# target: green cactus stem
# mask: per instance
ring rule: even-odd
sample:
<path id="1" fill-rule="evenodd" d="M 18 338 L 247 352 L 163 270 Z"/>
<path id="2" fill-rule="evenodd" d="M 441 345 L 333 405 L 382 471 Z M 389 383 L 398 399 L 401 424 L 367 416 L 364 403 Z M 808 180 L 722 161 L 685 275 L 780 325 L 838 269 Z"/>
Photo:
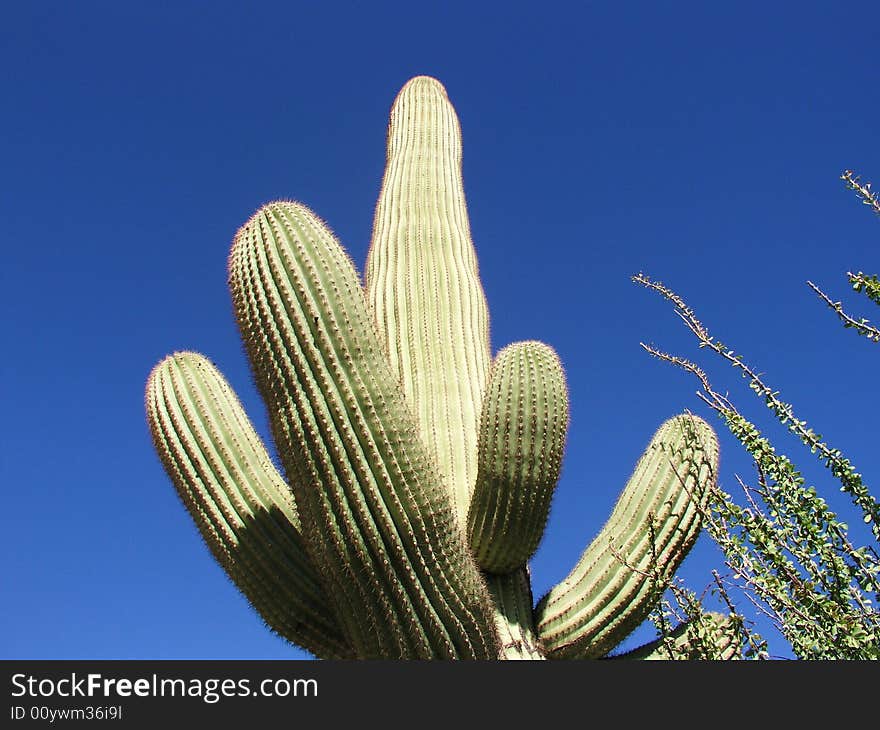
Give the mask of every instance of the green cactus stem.
<path id="1" fill-rule="evenodd" d="M 163 465 L 215 558 L 273 630 L 320 658 L 463 659 L 593 658 L 607 655 L 647 616 L 653 600 L 694 543 L 701 522 L 699 504 L 712 486 L 717 462 L 717 441 L 709 425 L 694 416 L 679 416 L 663 424 L 639 463 L 607 523 L 566 580 L 534 606 L 528 562 L 541 541 L 560 471 L 568 422 L 568 397 L 561 363 L 552 348 L 537 341 L 516 342 L 491 359 L 488 312 L 470 232 L 461 174 L 461 134 L 456 114 L 441 82 L 421 75 L 406 83 L 391 106 L 385 169 L 362 288 L 355 266 L 325 224 L 302 203 L 281 200 L 259 208 L 235 235 L 227 265 L 234 312 L 256 385 L 267 408 L 272 441 L 284 475 L 279 473 L 228 383 L 205 357 L 192 352 L 174 353 L 154 367 L 147 382 L 146 411 L 152 438 Z"/>
<path id="2" fill-rule="evenodd" d="M 491 573 L 506 574 L 526 564 L 541 540 L 549 513 L 552 495 L 559 478 L 569 417 L 567 390 L 561 364 L 553 349 L 540 342 L 521 342 L 501 349 L 493 363 L 481 413 L 476 484 L 468 517 L 468 529 L 471 548 L 480 567 Z"/>
<path id="3" fill-rule="evenodd" d="M 502 647 L 502 658 L 510 660 L 543 660 L 545 657 L 534 626 L 533 601 L 530 576 L 528 568 L 524 567 L 504 575 L 491 574 L 487 575 L 487 581 L 496 611 L 496 623 Z"/>
<path id="4" fill-rule="evenodd" d="M 351 261 L 323 223 L 303 205 L 280 201 L 261 208 L 237 234 L 229 260 L 230 282 L 236 315 L 261 395 L 269 406 L 271 429 L 306 532 L 308 551 L 324 581 L 338 617 L 357 655 L 366 658 L 496 658 L 498 647 L 487 589 L 457 527 L 450 497 L 442 487 L 435 462 L 420 441 L 418 429 L 391 368 Z"/>
<path id="5" fill-rule="evenodd" d="M 701 523 L 701 508 L 705 507 L 709 495 L 705 485 L 712 484 L 718 465 L 718 444 L 712 427 L 696 416 L 682 415 L 666 421 L 657 431 L 620 496 L 609 519 L 568 576 L 542 599 L 536 608 L 536 623 L 540 640 L 552 658 L 595 658 L 603 656 L 633 631 L 646 617 L 659 596 L 658 592 L 682 562 L 697 538 Z"/>
<path id="6" fill-rule="evenodd" d="M 207 359 L 195 353 L 180 352 L 166 358 L 154 368 L 147 382 L 146 406 L 154 444 L 179 495 L 198 527 L 212 554 L 268 624 L 276 633 L 316 654 L 334 658 L 348 658 L 352 655 L 347 642 L 333 619 L 331 606 L 304 547 L 299 516 L 285 481 L 272 464 L 268 454 L 228 383 Z"/>
<path id="7" fill-rule="evenodd" d="M 479 276 L 467 213 L 461 172 L 462 152 L 459 121 L 441 82 L 423 75 L 407 81 L 392 105 L 388 129 L 386 168 L 374 218 L 373 236 L 366 267 L 367 296 L 386 340 L 389 361 L 403 384 L 407 400 L 416 414 L 425 443 L 438 459 L 444 484 L 453 496 L 457 517 L 464 526 L 477 469 L 477 424 L 481 399 L 491 360 L 488 324 L 488 309 Z"/>

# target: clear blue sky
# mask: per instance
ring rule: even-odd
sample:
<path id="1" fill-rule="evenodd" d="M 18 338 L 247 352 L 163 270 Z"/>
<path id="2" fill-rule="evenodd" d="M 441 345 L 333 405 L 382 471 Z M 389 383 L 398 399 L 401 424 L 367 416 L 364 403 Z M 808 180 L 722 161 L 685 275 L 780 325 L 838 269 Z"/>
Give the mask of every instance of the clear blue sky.
<path id="1" fill-rule="evenodd" d="M 666 303 L 629 280 L 640 270 L 678 290 L 719 338 L 743 354 L 835 446 L 842 448 L 873 487 L 878 480 L 876 348 L 841 327 L 805 284 L 809 278 L 868 317 L 873 313 L 846 289 L 846 270 L 878 271 L 879 223 L 837 179 L 846 167 L 880 181 L 877 32 L 880 10 L 868 3 L 541 2 L 537 3 L 88 2 L 5 4 L 0 25 L 0 207 L 4 262 L 0 274 L 3 333 L 0 481 L 3 490 L 0 625 L 3 658 L 297 658 L 306 656 L 269 633 L 209 555 L 152 450 L 143 409 L 143 385 L 152 366 L 172 350 L 195 349 L 210 357 L 233 383 L 264 435 L 265 420 L 235 328 L 226 283 L 226 259 L 233 234 L 260 204 L 276 198 L 298 198 L 326 220 L 362 268 L 383 168 L 387 112 L 399 88 L 413 75 L 429 74 L 443 81 L 462 122 L 466 195 L 491 317 L 493 351 L 515 340 L 540 339 L 555 347 L 566 367 L 573 413 L 566 458 L 544 541 L 532 564 L 536 596 L 564 577 L 602 524 L 649 437 L 665 418 L 689 408 L 722 426 L 695 395 L 696 381 L 641 351 L 642 339 L 688 356 L 702 356 Z M 702 537 L 680 574 L 699 593 L 723 564 L 709 539 Z M 716 384 L 765 427 L 766 411 L 721 363 L 700 357 Z M 733 491 L 736 473 L 752 478 L 750 460 L 722 430 L 722 484 Z M 846 516 L 850 514 L 831 483 L 792 440 L 781 444 Z M 785 655 L 784 645 L 767 630 L 775 654 Z"/>

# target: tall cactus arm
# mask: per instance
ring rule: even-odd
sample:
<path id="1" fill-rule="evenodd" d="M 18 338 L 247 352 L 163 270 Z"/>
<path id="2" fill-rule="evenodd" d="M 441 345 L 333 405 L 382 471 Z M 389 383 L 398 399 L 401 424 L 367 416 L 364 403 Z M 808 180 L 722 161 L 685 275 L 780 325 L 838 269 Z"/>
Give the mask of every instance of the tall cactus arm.
<path id="1" fill-rule="evenodd" d="M 701 524 L 701 513 L 717 472 L 718 441 L 710 425 L 696 416 L 682 415 L 666 421 L 657 431 L 620 496 L 607 523 L 586 550 L 568 577 L 545 596 L 536 607 L 536 622 L 540 639 L 552 658 L 595 658 L 603 656 L 633 631 L 647 616 L 658 589 L 677 569 L 696 540 Z"/>
<path id="2" fill-rule="evenodd" d="M 368 298 L 388 347 L 390 361 L 418 418 L 421 436 L 438 458 L 443 480 L 452 494 L 459 523 L 464 526 L 476 474 L 477 424 L 481 398 L 491 360 L 489 338 L 488 308 L 478 274 L 477 257 L 472 244 L 461 173 L 461 136 L 458 118 L 440 81 L 421 75 L 406 82 L 392 106 L 388 130 L 386 167 L 374 218 L 373 234 L 365 274 Z"/>
<path id="3" fill-rule="evenodd" d="M 366 658 L 497 658 L 499 651 L 488 590 L 468 550 L 433 459 L 418 436 L 417 425 L 391 367 L 352 263 L 332 234 L 312 212 L 298 203 L 280 202 L 264 206 L 238 231 L 229 260 L 229 276 L 236 316 L 259 389 L 268 407 L 273 435 L 303 522 L 307 547 L 357 656 Z"/>
<path id="4" fill-rule="evenodd" d="M 157 452 L 178 493 L 197 525 L 210 551 L 268 625 L 281 636 L 322 658 L 349 658 L 353 655 L 334 619 L 331 606 L 303 546 L 300 521 L 291 495 L 227 381 L 207 359 L 197 353 L 182 352 L 169 356 L 155 366 L 148 379 L 146 391 L 147 418 Z"/>
<path id="5" fill-rule="evenodd" d="M 479 437 L 477 480 L 468 516 L 468 533 L 472 550 L 479 565 L 490 573 L 505 574 L 525 565 L 538 546 L 544 531 L 553 494 L 559 478 L 569 417 L 567 389 L 561 363 L 552 348 L 540 342 L 518 342 L 501 350 L 493 363 L 482 406 Z"/>

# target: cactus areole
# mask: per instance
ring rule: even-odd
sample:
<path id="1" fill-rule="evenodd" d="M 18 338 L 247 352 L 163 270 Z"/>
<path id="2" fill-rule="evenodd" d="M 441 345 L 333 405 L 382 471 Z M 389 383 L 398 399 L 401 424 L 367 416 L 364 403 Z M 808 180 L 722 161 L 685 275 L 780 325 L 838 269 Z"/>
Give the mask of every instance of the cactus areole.
<path id="1" fill-rule="evenodd" d="M 344 659 L 572 659 L 605 657 L 645 619 L 657 597 L 655 575 L 672 576 L 699 534 L 701 509 L 717 472 L 718 442 L 708 423 L 687 413 L 662 423 L 623 489 L 609 519 L 565 579 L 535 604 L 527 565 L 542 537 L 562 462 L 569 417 L 568 395 L 561 362 L 552 348 L 538 341 L 515 342 L 491 357 L 488 312 L 471 237 L 462 181 L 460 127 L 443 84 L 421 75 L 406 82 L 391 107 L 385 167 L 363 284 L 347 253 L 319 217 L 300 202 L 278 201 L 259 208 L 234 236 L 228 267 L 234 312 L 258 390 L 267 407 L 280 473 L 227 381 L 207 358 L 194 352 L 174 352 L 154 367 L 146 385 L 146 410 L 153 443 L 170 478 L 213 555 L 273 631 L 319 658 Z"/>

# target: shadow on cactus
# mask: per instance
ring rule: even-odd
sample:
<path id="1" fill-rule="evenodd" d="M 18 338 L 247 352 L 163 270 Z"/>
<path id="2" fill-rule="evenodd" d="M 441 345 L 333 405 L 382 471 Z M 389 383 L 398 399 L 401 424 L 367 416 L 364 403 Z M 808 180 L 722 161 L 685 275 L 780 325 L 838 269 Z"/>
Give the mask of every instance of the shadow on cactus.
<path id="1" fill-rule="evenodd" d="M 593 658 L 606 656 L 644 620 L 657 600 L 658 581 L 671 577 L 699 535 L 701 510 L 717 470 L 718 444 L 710 425 L 693 415 L 680 415 L 660 425 L 607 521 L 566 579 L 534 605 L 527 566 L 542 537 L 560 470 L 569 418 L 566 384 L 560 361 L 551 347 L 534 340 L 512 344 L 491 358 L 487 306 L 479 278 L 463 193 L 459 124 L 442 84 L 429 77 L 415 77 L 403 87 L 392 106 L 387 141 L 387 164 L 376 211 L 364 285 L 345 251 L 320 219 L 301 203 L 282 201 L 265 205 L 236 233 L 229 259 L 229 280 L 236 317 L 259 392 L 268 407 L 271 433 L 285 475 L 279 473 L 230 386 L 207 358 L 193 352 L 177 352 L 156 365 L 147 382 L 146 407 L 153 441 L 168 474 L 214 556 L 272 630 L 320 658 L 502 659 Z"/>

